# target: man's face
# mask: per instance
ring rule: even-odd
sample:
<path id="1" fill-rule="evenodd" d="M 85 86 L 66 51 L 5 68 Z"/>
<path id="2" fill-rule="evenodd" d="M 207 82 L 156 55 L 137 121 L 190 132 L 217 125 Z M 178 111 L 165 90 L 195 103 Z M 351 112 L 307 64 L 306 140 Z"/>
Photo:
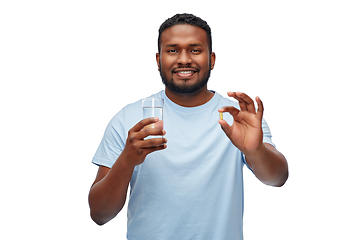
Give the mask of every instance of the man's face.
<path id="1" fill-rule="evenodd" d="M 156 58 L 162 80 L 168 90 L 178 93 L 193 93 L 201 89 L 206 86 L 215 62 L 215 53 L 209 53 L 209 47 L 206 31 L 196 26 L 188 25 L 176 25 L 167 29 L 161 34 L 160 45 L 160 53 L 156 54 Z"/>

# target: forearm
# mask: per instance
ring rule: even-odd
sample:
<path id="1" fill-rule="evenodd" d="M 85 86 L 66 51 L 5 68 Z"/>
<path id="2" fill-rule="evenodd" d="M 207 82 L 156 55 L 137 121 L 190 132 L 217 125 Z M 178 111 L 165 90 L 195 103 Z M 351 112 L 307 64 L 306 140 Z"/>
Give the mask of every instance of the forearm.
<path id="1" fill-rule="evenodd" d="M 147 155 L 153 152 L 165 149 L 167 140 L 163 137 L 160 137 L 148 140 L 143 140 L 150 135 L 158 136 L 162 136 L 167 133 L 162 129 L 156 128 L 145 128 L 145 126 L 158 122 L 159 118 L 152 117 L 144 119 L 139 122 L 132 128 L 128 132 L 128 136 L 125 147 L 111 169 L 104 167 L 99 167 L 98 174 L 90 190 L 89 197 L 89 202 L 92 218 L 97 224 L 102 225 L 114 218 L 122 209 L 126 201 L 127 191 L 135 166 L 142 164 L 144 162 Z"/>
<path id="2" fill-rule="evenodd" d="M 265 184 L 279 187 L 283 185 L 286 181 L 288 177 L 288 165 L 285 157 L 272 146 L 265 143 L 261 147 L 257 152 L 245 154 L 247 163 L 253 171 L 256 177 Z"/>
<path id="3" fill-rule="evenodd" d="M 109 221 L 113 218 L 120 212 L 124 205 L 126 200 L 128 186 L 133 172 L 133 167 L 126 166 L 123 156 L 120 155 L 118 159 L 110 170 L 106 176 L 92 186 L 89 195 L 89 203 L 91 211 L 91 217 L 97 224 L 102 225 Z"/>

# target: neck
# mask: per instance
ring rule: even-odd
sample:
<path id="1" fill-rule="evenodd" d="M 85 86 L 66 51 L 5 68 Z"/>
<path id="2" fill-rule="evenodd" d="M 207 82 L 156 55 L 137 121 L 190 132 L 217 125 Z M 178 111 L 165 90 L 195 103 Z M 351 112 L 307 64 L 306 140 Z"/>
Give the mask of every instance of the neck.
<path id="1" fill-rule="evenodd" d="M 202 105 L 210 101 L 214 94 L 214 93 L 208 90 L 206 86 L 205 87 L 193 93 L 189 94 L 177 93 L 172 91 L 167 88 L 165 88 L 165 92 L 167 97 L 172 101 L 177 104 L 184 107 L 194 107 Z"/>

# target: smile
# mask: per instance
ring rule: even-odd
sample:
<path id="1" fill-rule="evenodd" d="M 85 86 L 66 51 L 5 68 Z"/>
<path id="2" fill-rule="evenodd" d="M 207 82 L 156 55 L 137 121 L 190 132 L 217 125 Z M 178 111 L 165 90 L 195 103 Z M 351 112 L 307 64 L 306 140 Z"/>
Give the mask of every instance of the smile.
<path id="1" fill-rule="evenodd" d="M 193 71 L 180 71 L 176 73 L 183 74 L 190 74 L 195 72 Z"/>
<path id="2" fill-rule="evenodd" d="M 176 69 L 174 72 L 180 79 L 191 78 L 197 71 L 194 69 Z"/>
<path id="3" fill-rule="evenodd" d="M 176 72 L 176 75 L 181 79 L 188 79 L 194 76 L 195 72 L 193 71 L 178 71 L 180 72 Z"/>

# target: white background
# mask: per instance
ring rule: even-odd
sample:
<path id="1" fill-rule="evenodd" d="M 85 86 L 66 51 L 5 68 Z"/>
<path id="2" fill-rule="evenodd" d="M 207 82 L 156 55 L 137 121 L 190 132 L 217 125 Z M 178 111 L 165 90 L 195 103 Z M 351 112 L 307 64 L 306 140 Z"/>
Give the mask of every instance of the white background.
<path id="1" fill-rule="evenodd" d="M 121 212 L 114 220 L 99 228 L 89 217 L 87 194 L 98 169 L 91 161 L 108 122 L 123 106 L 163 89 L 155 61 L 158 28 L 165 19 L 177 13 L 190 12 L 206 20 L 213 30 L 213 50 L 218 56 L 208 87 L 224 95 L 229 91 L 242 91 L 253 97 L 260 96 L 265 106 L 265 117 L 273 133 L 273 141 L 289 161 L 290 178 L 283 188 L 266 187 L 245 168 L 245 200 L 244 233 L 246 240 L 270 239 L 360 239 L 359 222 L 359 120 L 360 40 L 360 10 L 358 1 L 343 0 L 261 1 L 157 1 L 95 1 L 91 0 L 33 1 L 4 0 L 0 2 L 0 86 L 1 122 L 0 126 L 1 166 L 1 188 L 0 209 L 2 222 L 1 235 L 9 239 L 22 239 L 33 237 L 40 239 L 126 239 L 126 211 Z"/>

